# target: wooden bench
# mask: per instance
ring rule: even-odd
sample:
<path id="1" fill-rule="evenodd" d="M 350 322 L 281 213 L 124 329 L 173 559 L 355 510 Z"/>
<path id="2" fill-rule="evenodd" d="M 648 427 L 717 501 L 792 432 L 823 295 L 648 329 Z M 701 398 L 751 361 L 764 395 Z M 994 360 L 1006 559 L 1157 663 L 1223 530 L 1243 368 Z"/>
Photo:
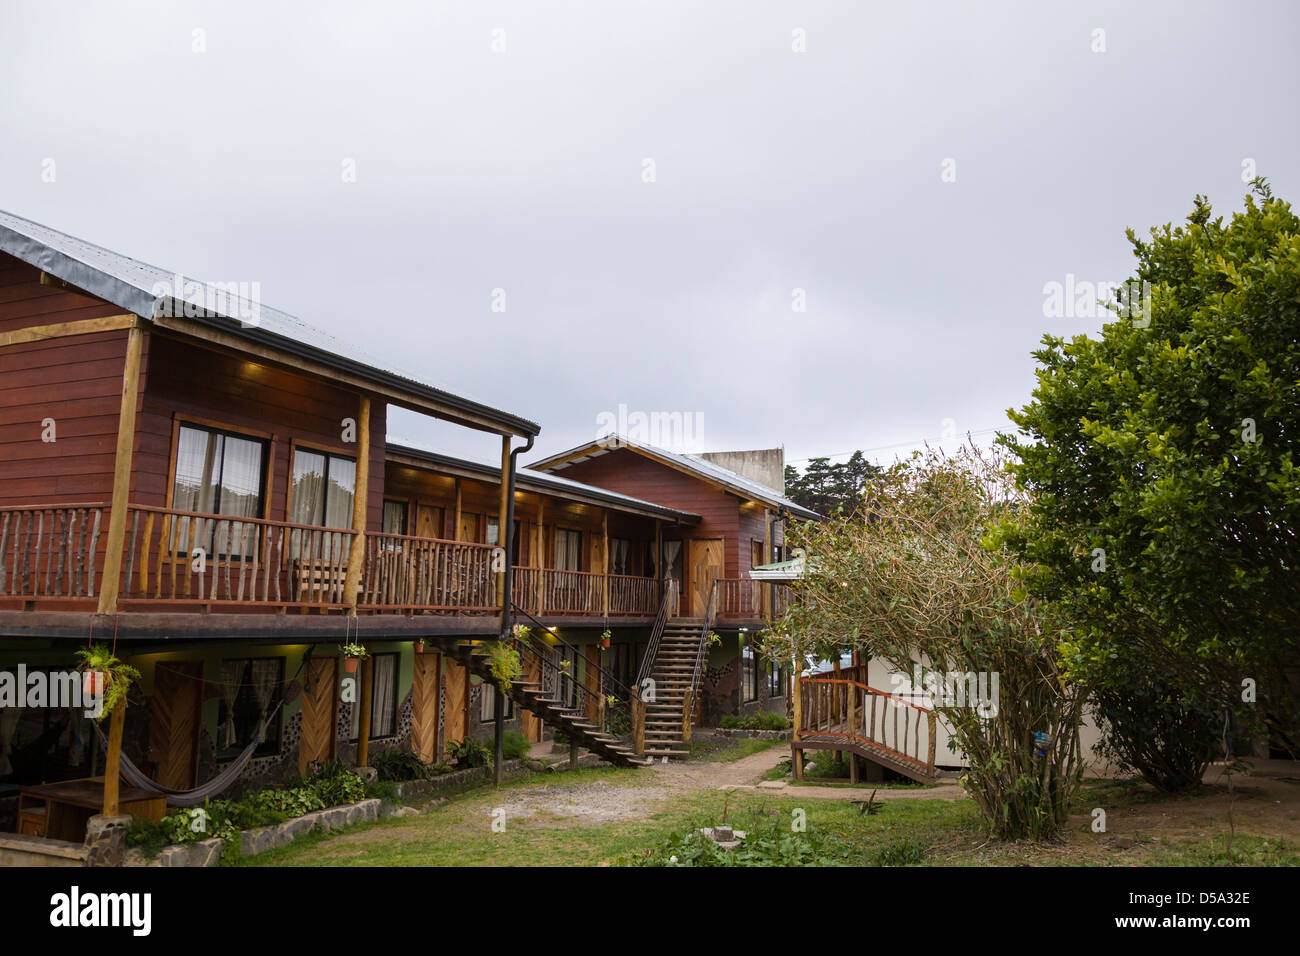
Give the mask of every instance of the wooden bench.
<path id="1" fill-rule="evenodd" d="M 341 603 L 346 573 L 346 566 L 322 567 L 304 563 L 294 562 L 292 570 L 296 588 L 297 600 L 302 603 Z M 329 600 L 332 595 L 336 600 Z"/>

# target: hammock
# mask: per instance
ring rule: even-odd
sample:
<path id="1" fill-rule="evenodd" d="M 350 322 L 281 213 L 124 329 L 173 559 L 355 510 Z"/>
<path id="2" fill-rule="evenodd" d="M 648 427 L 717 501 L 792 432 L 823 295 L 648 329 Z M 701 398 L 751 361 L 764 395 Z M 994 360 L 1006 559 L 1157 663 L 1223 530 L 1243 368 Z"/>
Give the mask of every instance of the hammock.
<path id="1" fill-rule="evenodd" d="M 223 770 L 201 786 L 190 790 L 177 790 L 164 787 L 144 774 L 123 751 L 120 755 L 119 774 L 133 786 L 154 794 L 165 795 L 167 805 L 173 807 L 191 807 L 203 805 L 208 799 L 225 791 L 239 776 L 264 739 L 260 731 L 248 746 Z M 107 738 L 96 722 L 95 729 L 101 740 L 107 745 Z"/>

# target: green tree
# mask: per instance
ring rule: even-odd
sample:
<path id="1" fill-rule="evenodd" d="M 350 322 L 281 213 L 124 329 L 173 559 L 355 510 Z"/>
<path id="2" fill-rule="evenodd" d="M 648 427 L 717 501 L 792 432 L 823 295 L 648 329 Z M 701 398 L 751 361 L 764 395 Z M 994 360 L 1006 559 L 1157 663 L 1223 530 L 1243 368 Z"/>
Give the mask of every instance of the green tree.
<path id="1" fill-rule="evenodd" d="M 786 496 L 797 503 L 823 515 L 842 513 L 848 515 L 857 514 L 862 508 L 864 492 L 868 479 L 879 471 L 876 465 L 866 460 L 861 451 L 855 451 L 846 462 L 832 464 L 826 456 L 810 459 L 802 474 L 790 464 L 785 467 Z"/>
<path id="2" fill-rule="evenodd" d="M 1153 228 L 1147 240 L 1127 231 L 1137 259 L 1136 280 L 1149 285 L 1149 314 L 1120 308 L 1098 337 L 1044 337 L 1032 402 L 1009 415 L 1022 434 L 997 439 L 1018 458 L 1012 471 L 1030 503 L 1018 522 L 1003 529 L 1006 543 L 1025 560 L 1029 593 L 1056 604 L 1076 625 L 1061 647 L 1067 673 L 1099 689 L 1123 692 L 1136 683 L 1163 688 L 1158 709 L 1169 710 L 1170 694 L 1190 712 L 1207 705 L 1242 714 L 1243 681 L 1257 681 L 1259 691 L 1281 706 L 1280 664 L 1295 655 L 1300 631 L 1300 556 L 1297 552 L 1300 482 L 1292 452 L 1300 428 L 1300 219 L 1258 179 L 1242 210 L 1226 224 L 1199 195 L 1185 225 Z"/>

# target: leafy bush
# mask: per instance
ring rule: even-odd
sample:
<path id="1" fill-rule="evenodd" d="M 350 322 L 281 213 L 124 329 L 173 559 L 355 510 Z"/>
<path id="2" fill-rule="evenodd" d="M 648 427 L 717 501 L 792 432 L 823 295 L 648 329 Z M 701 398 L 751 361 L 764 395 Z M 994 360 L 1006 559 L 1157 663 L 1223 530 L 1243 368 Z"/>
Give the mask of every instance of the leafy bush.
<path id="1" fill-rule="evenodd" d="M 784 714 L 768 711 L 761 711 L 755 714 L 747 716 L 723 715 L 720 721 L 720 726 L 724 729 L 734 729 L 776 731 L 788 729 L 791 725 L 789 720 Z"/>
<path id="2" fill-rule="evenodd" d="M 364 783 L 360 776 L 335 761 L 326 761 L 306 779 L 307 784 L 327 807 L 356 802 L 364 798 Z"/>
<path id="3" fill-rule="evenodd" d="M 381 780 L 366 785 L 365 791 L 367 798 L 379 799 L 389 803 L 396 803 L 401 799 L 397 783 L 390 780 Z"/>
<path id="4" fill-rule="evenodd" d="M 529 756 L 531 744 L 523 733 L 515 730 L 506 730 L 503 736 L 503 759 L 519 759 Z"/>
<path id="5" fill-rule="evenodd" d="M 468 737 L 460 741 L 455 741 L 448 744 L 448 752 L 455 761 L 457 767 L 461 769 L 490 765 L 492 760 L 492 753 L 487 744 L 476 738 Z"/>
<path id="6" fill-rule="evenodd" d="M 1199 789 L 1206 769 L 1219 746 L 1224 714 L 1211 706 L 1187 700 L 1170 687 L 1148 682 L 1121 689 L 1112 685 L 1097 690 L 1093 698 L 1104 732 L 1098 751 L 1123 769 L 1137 772 L 1156 789 L 1168 793 L 1180 793 Z"/>
<path id="7" fill-rule="evenodd" d="M 659 846 L 642 851 L 623 861 L 632 866 L 695 867 L 831 866 L 847 865 L 852 848 L 837 838 L 812 828 L 804 832 L 791 832 L 782 818 L 769 818 L 747 827 L 738 827 L 747 834 L 740 846 L 727 851 L 699 832 L 702 824 L 665 840 Z"/>

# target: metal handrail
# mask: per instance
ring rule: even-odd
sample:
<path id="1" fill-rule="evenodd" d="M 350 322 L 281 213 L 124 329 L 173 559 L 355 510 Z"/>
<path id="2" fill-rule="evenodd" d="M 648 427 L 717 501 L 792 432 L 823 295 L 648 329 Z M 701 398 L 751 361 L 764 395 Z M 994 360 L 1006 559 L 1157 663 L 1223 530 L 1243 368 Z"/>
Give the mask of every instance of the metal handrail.
<path id="1" fill-rule="evenodd" d="M 602 683 L 606 683 L 613 688 L 622 691 L 625 695 L 630 696 L 631 692 L 629 688 L 621 682 L 607 669 L 602 665 L 586 656 L 579 648 L 565 641 L 555 633 L 551 627 L 545 624 L 527 610 L 512 602 L 513 609 L 530 620 L 539 628 L 552 636 L 557 643 L 566 647 L 573 651 L 574 655 L 581 658 L 589 666 L 596 669 L 602 675 Z"/>

